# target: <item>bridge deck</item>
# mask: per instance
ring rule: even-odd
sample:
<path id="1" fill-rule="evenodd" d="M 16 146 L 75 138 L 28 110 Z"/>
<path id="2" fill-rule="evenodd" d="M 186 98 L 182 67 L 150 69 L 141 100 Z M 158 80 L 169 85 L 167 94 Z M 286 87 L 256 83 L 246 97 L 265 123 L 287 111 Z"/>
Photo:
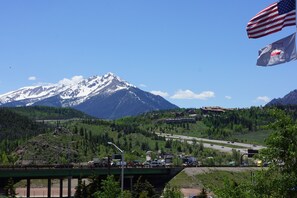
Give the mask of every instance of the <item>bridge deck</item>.
<path id="1" fill-rule="evenodd" d="M 41 178 L 64 178 L 68 177 L 77 178 L 84 178 L 92 176 L 109 175 L 109 174 L 116 175 L 121 175 L 121 168 L 2 168 L 0 171 L 0 178 L 19 178 L 17 179 L 30 178 L 34 179 Z M 159 167 L 157 168 L 125 168 L 124 171 L 125 176 L 134 175 L 171 175 L 175 175 L 183 169 L 182 167 L 170 168 Z"/>

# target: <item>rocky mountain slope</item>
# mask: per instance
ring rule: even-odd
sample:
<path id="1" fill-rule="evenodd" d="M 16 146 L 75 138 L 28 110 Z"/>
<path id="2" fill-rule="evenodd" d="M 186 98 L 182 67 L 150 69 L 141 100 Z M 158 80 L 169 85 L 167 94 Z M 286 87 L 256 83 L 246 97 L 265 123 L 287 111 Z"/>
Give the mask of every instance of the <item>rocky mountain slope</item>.
<path id="1" fill-rule="evenodd" d="M 127 82 L 122 80 L 111 72 L 103 76 L 94 76 L 89 78 L 76 81 L 66 82 L 60 81 L 60 83 L 43 86 L 34 86 L 26 87 L 1 95 L 0 96 L 0 106 L 7 106 L 11 107 L 20 106 L 41 106 L 64 107 L 70 107 L 84 112 L 92 116 L 104 119 L 115 119 L 127 116 L 134 116 L 146 112 L 156 110 L 174 109 L 178 107 L 159 96 L 146 92 Z"/>
<path id="2" fill-rule="evenodd" d="M 295 91 L 292 91 L 286 95 L 282 98 L 274 99 L 270 101 L 270 102 L 266 104 L 266 106 L 279 105 L 297 105 L 297 90 L 293 90 Z"/>

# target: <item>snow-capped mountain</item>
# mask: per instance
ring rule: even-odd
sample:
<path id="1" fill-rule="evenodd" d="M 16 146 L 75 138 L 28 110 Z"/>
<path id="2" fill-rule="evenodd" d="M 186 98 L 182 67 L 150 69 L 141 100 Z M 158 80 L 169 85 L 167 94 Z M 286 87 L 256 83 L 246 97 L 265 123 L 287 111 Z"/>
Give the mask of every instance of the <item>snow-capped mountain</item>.
<path id="1" fill-rule="evenodd" d="M 178 107 L 170 103 L 163 98 L 141 90 L 121 79 L 112 73 L 109 73 L 103 76 L 95 76 L 85 79 L 81 77 L 77 77 L 71 80 L 65 79 L 56 84 L 41 86 L 34 86 L 26 87 L 0 95 L 0 106 L 27 106 L 36 105 L 62 107 L 71 107 L 82 111 L 93 116 L 105 119 L 114 119 L 125 116 L 135 115 L 149 111 L 178 108 Z"/>

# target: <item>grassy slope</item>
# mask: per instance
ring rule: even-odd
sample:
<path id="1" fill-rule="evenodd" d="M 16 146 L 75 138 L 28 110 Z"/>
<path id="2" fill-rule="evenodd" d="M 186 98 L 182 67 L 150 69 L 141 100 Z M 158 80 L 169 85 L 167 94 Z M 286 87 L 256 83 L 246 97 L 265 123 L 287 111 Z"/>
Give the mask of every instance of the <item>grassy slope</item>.
<path id="1" fill-rule="evenodd" d="M 265 145 L 265 141 L 272 132 L 273 131 L 263 130 L 262 131 L 252 132 L 244 134 L 235 134 L 231 137 L 234 139 L 236 139 L 243 142 L 253 143 L 254 144 Z"/>
<path id="2" fill-rule="evenodd" d="M 232 180 L 238 183 L 248 182 L 251 181 L 251 173 L 257 170 L 252 169 L 242 170 L 238 170 L 238 168 L 235 168 L 234 171 L 230 170 L 223 170 L 209 169 L 205 168 L 208 170 L 198 171 L 199 172 L 191 171 L 183 171 L 170 181 L 171 186 L 177 186 L 181 188 L 189 188 L 200 189 L 205 188 L 209 192 L 215 192 L 217 188 L 218 189 L 222 188 L 223 187 L 226 180 Z M 203 169 L 201 168 L 196 168 L 199 169 Z"/>

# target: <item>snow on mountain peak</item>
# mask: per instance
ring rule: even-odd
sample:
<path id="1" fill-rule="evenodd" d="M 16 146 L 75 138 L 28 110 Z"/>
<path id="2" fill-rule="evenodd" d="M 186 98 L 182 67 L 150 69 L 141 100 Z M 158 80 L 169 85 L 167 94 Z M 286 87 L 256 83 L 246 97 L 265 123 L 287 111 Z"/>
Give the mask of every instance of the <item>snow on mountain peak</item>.
<path id="1" fill-rule="evenodd" d="M 70 85 L 76 84 L 84 80 L 83 76 L 74 76 L 70 79 L 64 78 L 64 79 L 59 81 L 58 84 L 59 85 L 69 86 Z"/>
<path id="2" fill-rule="evenodd" d="M 15 91 L 0 95 L 0 104 L 3 104 L 11 102 L 25 100 L 30 99 L 30 104 L 48 98 L 55 96 L 59 96 L 62 100 L 66 101 L 65 103 L 70 103 L 64 106 L 70 106 L 79 104 L 92 97 L 96 95 L 101 93 L 110 94 L 122 89 L 127 89 L 134 86 L 122 80 L 111 72 L 110 72 L 102 76 L 94 76 L 84 79 L 83 76 L 74 76 L 70 79 L 65 78 L 61 80 L 56 84 L 53 84 L 45 86 L 36 86 L 24 87 Z M 69 100 L 72 102 L 66 102 Z"/>

